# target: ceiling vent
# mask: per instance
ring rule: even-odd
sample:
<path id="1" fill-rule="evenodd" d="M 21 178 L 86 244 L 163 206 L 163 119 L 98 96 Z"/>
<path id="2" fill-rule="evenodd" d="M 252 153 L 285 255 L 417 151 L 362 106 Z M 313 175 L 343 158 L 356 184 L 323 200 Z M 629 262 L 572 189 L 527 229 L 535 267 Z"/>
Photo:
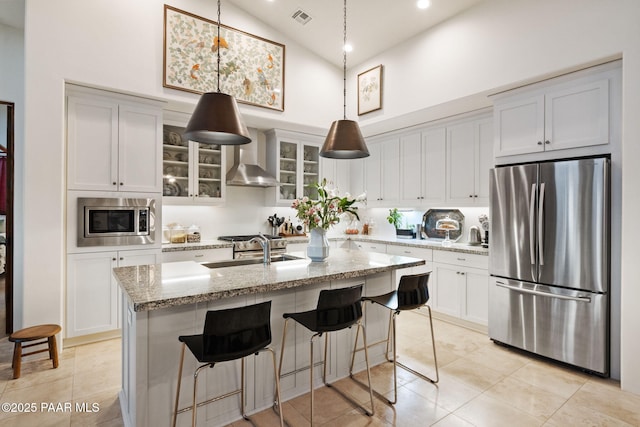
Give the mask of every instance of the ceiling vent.
<path id="1" fill-rule="evenodd" d="M 300 9 L 298 9 L 292 14 L 292 18 L 297 22 L 303 25 L 307 24 L 312 18 L 312 17 L 307 14 L 307 13 Z"/>

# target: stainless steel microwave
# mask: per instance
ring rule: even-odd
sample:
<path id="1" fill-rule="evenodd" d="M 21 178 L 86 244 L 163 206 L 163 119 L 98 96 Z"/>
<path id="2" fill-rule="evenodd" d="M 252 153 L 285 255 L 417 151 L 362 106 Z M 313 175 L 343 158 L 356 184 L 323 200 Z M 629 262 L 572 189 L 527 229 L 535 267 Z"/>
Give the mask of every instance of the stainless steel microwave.
<path id="1" fill-rule="evenodd" d="M 155 240 L 155 199 L 147 198 L 78 198 L 78 216 L 77 243 L 78 247 L 97 246 L 109 246 L 142 245 L 153 244 Z"/>

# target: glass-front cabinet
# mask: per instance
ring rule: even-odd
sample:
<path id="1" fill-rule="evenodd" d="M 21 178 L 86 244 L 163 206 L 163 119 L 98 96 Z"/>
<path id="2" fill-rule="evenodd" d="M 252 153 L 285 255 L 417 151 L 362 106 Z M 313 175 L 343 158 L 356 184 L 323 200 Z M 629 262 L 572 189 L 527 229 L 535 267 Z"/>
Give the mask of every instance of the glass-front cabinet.
<path id="1" fill-rule="evenodd" d="M 173 124 L 181 122 L 168 121 L 165 113 L 165 122 L 163 129 L 163 202 L 169 204 L 183 204 L 187 203 L 206 204 L 215 204 L 223 201 L 225 194 L 225 184 L 223 168 L 225 164 L 225 155 L 223 147 L 219 145 L 202 144 L 184 139 L 184 126 Z"/>
<path id="2" fill-rule="evenodd" d="M 320 171 L 320 165 L 321 159 L 319 154 L 322 141 L 322 137 L 313 135 L 277 130 L 270 130 L 266 132 L 267 138 L 267 164 L 269 171 L 279 179 L 280 186 L 272 189 L 270 195 L 271 201 L 279 205 L 290 205 L 294 199 L 306 196 L 312 198 L 317 198 L 317 191 L 313 185 L 321 180 Z"/>

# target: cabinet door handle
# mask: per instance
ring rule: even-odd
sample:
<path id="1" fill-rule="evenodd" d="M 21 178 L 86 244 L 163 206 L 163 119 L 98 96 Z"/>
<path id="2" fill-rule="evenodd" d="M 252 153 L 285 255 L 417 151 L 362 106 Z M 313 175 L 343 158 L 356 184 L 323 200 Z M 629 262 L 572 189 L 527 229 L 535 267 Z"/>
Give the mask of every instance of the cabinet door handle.
<path id="1" fill-rule="evenodd" d="M 112 182 L 112 185 L 115 185 L 113 186 L 117 185 L 117 182 Z"/>
<path id="2" fill-rule="evenodd" d="M 119 260 L 122 261 L 125 259 L 122 257 L 120 257 Z"/>
<path id="3" fill-rule="evenodd" d="M 545 144 L 550 144 L 550 142 L 551 141 L 547 140 L 546 139 Z"/>
<path id="4" fill-rule="evenodd" d="M 119 182 L 121 183 L 118 185 L 123 186 L 124 185 L 123 182 Z"/>
<path id="5" fill-rule="evenodd" d="M 479 196 L 476 194 L 474 194 L 474 198 L 477 198 Z"/>
<path id="6" fill-rule="evenodd" d="M 460 272 L 460 275 L 465 275 L 465 273 L 464 272 Z"/>
<path id="7" fill-rule="evenodd" d="M 116 260 L 115 256 L 113 259 L 112 257 L 112 261 L 116 261 Z"/>
<path id="8" fill-rule="evenodd" d="M 543 142 L 542 141 L 538 141 L 537 144 L 538 145 L 543 145 Z"/>

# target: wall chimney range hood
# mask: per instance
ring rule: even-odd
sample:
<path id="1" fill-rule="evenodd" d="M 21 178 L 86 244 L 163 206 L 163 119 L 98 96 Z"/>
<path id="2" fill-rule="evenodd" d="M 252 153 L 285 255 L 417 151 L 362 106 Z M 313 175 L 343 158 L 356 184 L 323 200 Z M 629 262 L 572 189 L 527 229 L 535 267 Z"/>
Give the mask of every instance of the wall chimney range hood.
<path id="1" fill-rule="evenodd" d="M 258 159 L 257 132 L 253 129 L 249 129 L 252 141 L 247 144 L 234 146 L 234 163 L 227 173 L 226 178 L 226 185 L 235 186 L 270 187 L 274 187 L 280 184 L 275 177 L 274 177 L 258 165 L 257 157 Z"/>

